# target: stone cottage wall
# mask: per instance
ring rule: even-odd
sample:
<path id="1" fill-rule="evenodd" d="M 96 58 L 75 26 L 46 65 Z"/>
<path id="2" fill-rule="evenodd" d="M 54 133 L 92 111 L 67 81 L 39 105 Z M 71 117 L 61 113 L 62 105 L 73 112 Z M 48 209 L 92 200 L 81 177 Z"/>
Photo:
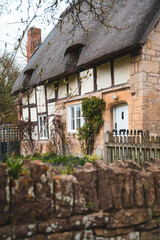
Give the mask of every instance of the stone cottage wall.
<path id="1" fill-rule="evenodd" d="M 131 77 L 129 83 L 131 87 L 132 102 L 131 104 L 133 109 L 134 110 L 130 111 L 132 120 L 132 126 L 136 129 L 148 130 L 151 134 L 156 136 L 160 134 L 160 123 L 159 125 L 160 117 L 159 113 L 160 107 L 160 20 L 152 30 L 148 36 L 146 42 L 138 56 L 133 56 L 131 59 Z"/>
<path id="2" fill-rule="evenodd" d="M 152 159 L 151 163 L 146 162 L 143 166 L 143 168 L 131 161 L 124 163 L 120 161 L 107 165 L 101 161 L 97 161 L 93 164 L 87 163 L 84 168 L 76 171 L 71 175 L 61 175 L 57 169 L 53 168 L 49 165 L 36 161 L 29 164 L 28 174 L 23 175 L 17 180 L 11 181 L 8 176 L 8 172 L 6 164 L 0 164 L 0 239 L 3 240 L 23 239 L 28 240 L 47 240 L 45 239 L 57 240 L 154 240 L 160 239 L 160 164 L 158 160 Z"/>

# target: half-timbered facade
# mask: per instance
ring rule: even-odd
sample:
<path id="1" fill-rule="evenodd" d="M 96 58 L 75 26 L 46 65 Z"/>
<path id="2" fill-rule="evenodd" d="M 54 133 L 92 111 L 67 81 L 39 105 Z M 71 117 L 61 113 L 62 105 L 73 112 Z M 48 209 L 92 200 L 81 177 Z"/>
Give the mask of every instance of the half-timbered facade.
<path id="1" fill-rule="evenodd" d="M 160 0 L 128 0 L 123 6 L 119 7 L 118 11 L 113 13 L 112 21 L 116 24 L 122 27 L 122 31 L 115 29 L 105 31 L 101 24 L 91 23 L 93 31 L 86 35 L 81 28 L 74 37 L 70 35 L 69 30 L 72 26 L 65 22 L 61 30 L 56 26 L 38 49 L 32 56 L 24 70 L 20 74 L 12 90 L 14 94 L 22 93 L 22 118 L 31 120 L 35 125 L 33 136 L 34 140 L 38 142 L 42 151 L 47 151 L 48 143 L 51 138 L 52 121 L 56 115 L 61 115 L 65 121 L 66 127 L 66 135 L 69 139 L 69 151 L 73 154 L 81 154 L 80 144 L 77 138 L 77 129 L 83 125 L 84 120 L 81 114 L 81 100 L 86 97 L 96 96 L 104 99 L 106 103 L 106 107 L 103 113 L 104 124 L 100 132 L 95 141 L 94 152 L 100 155 L 104 155 L 105 141 L 105 132 L 116 128 L 117 130 L 126 129 L 147 130 L 153 135 L 160 134 L 160 13 Z M 33 27 L 29 31 L 35 32 Z"/>

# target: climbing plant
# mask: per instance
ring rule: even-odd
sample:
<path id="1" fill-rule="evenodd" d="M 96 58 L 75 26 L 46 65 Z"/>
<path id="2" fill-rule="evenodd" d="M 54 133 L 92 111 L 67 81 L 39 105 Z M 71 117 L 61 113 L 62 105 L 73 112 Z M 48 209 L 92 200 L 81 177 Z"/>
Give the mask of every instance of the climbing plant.
<path id="1" fill-rule="evenodd" d="M 85 119 L 85 121 L 84 125 L 80 128 L 79 129 L 78 136 L 78 140 L 79 140 L 81 144 L 82 152 L 86 155 L 91 155 L 93 151 L 94 145 L 95 137 L 99 132 L 102 125 L 103 125 L 102 112 L 105 108 L 105 104 L 104 100 L 94 96 L 90 98 L 86 98 L 82 100 L 82 115 Z"/>

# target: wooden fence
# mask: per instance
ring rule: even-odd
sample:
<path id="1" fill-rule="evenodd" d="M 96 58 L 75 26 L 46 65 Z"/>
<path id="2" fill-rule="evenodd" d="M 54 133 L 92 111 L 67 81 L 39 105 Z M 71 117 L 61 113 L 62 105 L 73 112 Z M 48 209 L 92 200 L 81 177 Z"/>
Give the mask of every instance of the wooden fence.
<path id="1" fill-rule="evenodd" d="M 117 133 L 113 132 L 106 132 L 105 135 L 105 141 L 107 154 L 106 155 L 108 164 L 109 163 L 113 162 L 116 160 L 120 160 L 124 161 L 128 159 L 135 161 L 139 164 L 141 164 L 145 161 L 149 161 L 151 157 L 152 157 L 160 159 L 160 137 L 158 137 L 150 136 L 148 132 L 143 133 L 143 131 L 128 131 L 126 132 Z"/>

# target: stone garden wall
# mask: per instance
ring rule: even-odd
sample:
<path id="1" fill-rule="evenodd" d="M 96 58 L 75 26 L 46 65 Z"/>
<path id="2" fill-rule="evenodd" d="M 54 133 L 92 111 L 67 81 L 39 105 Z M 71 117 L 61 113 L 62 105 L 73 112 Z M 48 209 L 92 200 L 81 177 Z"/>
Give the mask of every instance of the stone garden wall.
<path id="1" fill-rule="evenodd" d="M 61 175 L 58 170 L 38 161 L 28 163 L 29 170 L 17 180 L 11 181 L 8 176 L 7 166 L 4 164 L 0 164 L 0 240 L 24 239 L 27 240 L 109 240 L 155 240 L 160 239 L 160 161 L 152 159 L 150 163 L 146 162 L 142 168 L 131 161 L 128 161 L 124 164 L 120 161 L 107 165 L 101 161 L 97 161 L 93 164 L 87 163 L 83 169 L 78 170 L 71 175 Z"/>

